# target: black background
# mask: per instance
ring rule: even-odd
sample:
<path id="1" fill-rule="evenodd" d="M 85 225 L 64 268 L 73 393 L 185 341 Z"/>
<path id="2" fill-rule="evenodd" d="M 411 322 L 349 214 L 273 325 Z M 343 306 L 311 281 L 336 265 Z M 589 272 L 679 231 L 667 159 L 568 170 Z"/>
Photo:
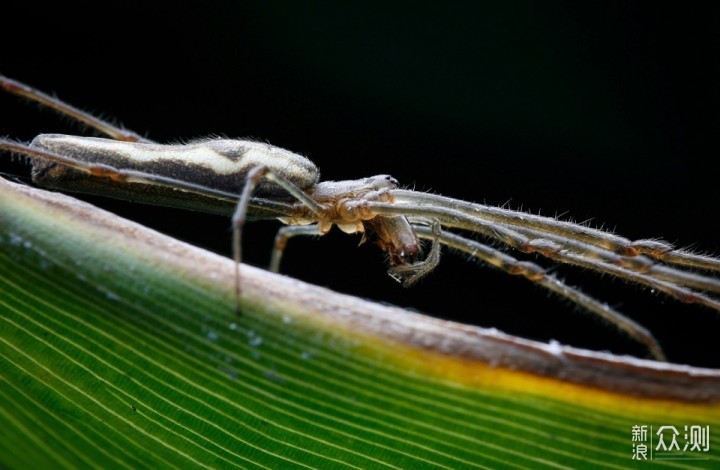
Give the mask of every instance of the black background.
<path id="1" fill-rule="evenodd" d="M 392 174 L 405 185 L 454 197 L 591 222 L 631 238 L 657 237 L 702 251 L 720 253 L 717 229 L 720 108 L 718 62 L 718 9 L 643 6 L 618 3 L 501 2 L 495 6 L 428 2 L 378 3 L 314 2 L 203 2 L 195 5 L 111 3 L 67 4 L 47 10 L 5 12 L 0 71 L 165 143 L 212 134 L 261 139 L 303 154 L 317 163 L 325 180 L 350 179 L 382 173 Z M 618 332 L 526 281 L 466 261 L 463 257 L 446 253 L 440 267 L 413 289 L 404 289 L 385 274 L 384 256 L 374 246 L 357 247 L 359 238 L 333 232 L 322 239 L 294 239 L 287 251 L 283 273 L 345 292 L 531 338 L 643 356 L 646 352 Z M 562 267 L 552 271 L 651 328 L 673 361 L 720 368 L 718 312 L 676 301 L 608 277 Z M 228 218 L 92 198 L 99 205 L 181 239 L 227 255 L 231 249 Z M 80 129 L 9 96 L 0 96 L 0 133 L 27 141 L 41 132 L 80 133 Z M 260 267 L 268 263 L 276 222 L 250 224 L 245 233 L 247 261 Z M 24 174 L 28 171 L 3 160 L 1 171 Z"/>

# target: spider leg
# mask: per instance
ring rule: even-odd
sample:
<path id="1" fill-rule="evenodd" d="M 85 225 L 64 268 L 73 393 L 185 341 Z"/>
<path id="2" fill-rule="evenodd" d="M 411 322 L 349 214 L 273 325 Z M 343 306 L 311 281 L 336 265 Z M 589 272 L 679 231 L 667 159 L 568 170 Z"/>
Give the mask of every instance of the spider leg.
<path id="1" fill-rule="evenodd" d="M 720 279 L 686 271 L 659 263 L 644 255 L 624 256 L 604 248 L 556 233 L 543 231 L 518 225 L 513 226 L 470 216 L 463 213 L 443 221 L 446 226 L 482 233 L 487 236 L 495 237 L 520 251 L 535 252 L 552 258 L 556 257 L 562 262 L 581 265 L 587 268 L 603 272 L 610 271 L 617 276 L 636 281 L 628 271 L 634 271 L 646 276 L 677 285 L 713 292 L 720 292 Z M 694 295 L 688 291 L 674 290 L 658 284 L 653 286 L 686 302 L 694 302 Z M 638 277 L 639 282 L 647 284 L 653 281 Z M 479 229 L 480 226 L 490 227 L 493 231 Z M 564 253 L 568 253 L 568 260 L 559 259 L 564 257 Z M 528 240 L 523 239 L 517 235 L 526 236 Z M 571 254 L 582 255 L 582 259 Z M 711 304 L 712 308 L 718 308 Z"/>
<path id="2" fill-rule="evenodd" d="M 577 240 L 625 256 L 631 257 L 643 254 L 667 263 L 713 271 L 720 272 L 720 258 L 692 253 L 688 251 L 674 248 L 671 244 L 659 240 L 643 239 L 634 241 L 605 231 L 582 225 L 524 212 L 473 203 L 433 194 L 398 189 L 390 192 L 396 202 L 418 206 L 441 207 L 451 209 L 454 213 L 463 214 L 473 218 L 481 218 L 485 220 L 532 229 L 561 236 L 567 239 Z"/>
<path id="3" fill-rule="evenodd" d="M 413 225 L 420 238 L 438 239 L 440 243 L 452 249 L 466 253 L 475 259 L 483 261 L 512 275 L 520 275 L 561 296 L 566 298 L 590 312 L 607 321 L 646 347 L 653 357 L 658 360 L 665 361 L 665 356 L 658 342 L 649 331 L 637 323 L 613 309 L 605 303 L 600 302 L 548 273 L 540 266 L 531 262 L 520 261 L 505 253 L 480 243 L 449 232 L 443 231 L 438 238 L 429 227 L 421 225 Z"/>
<path id="4" fill-rule="evenodd" d="M 653 277 L 649 275 L 630 270 L 616 265 L 604 263 L 595 259 L 589 258 L 579 254 L 564 250 L 556 251 L 554 256 L 548 256 L 553 250 L 540 252 L 545 255 L 557 261 L 587 268 L 600 272 L 607 273 L 626 280 L 646 285 L 686 303 L 697 303 L 706 306 L 720 312 L 720 301 L 680 285 Z"/>
<path id="5" fill-rule="evenodd" d="M 154 141 L 149 140 L 130 130 L 121 128 L 77 108 L 43 92 L 17 81 L 4 76 L 0 75 L 0 88 L 10 93 L 27 99 L 49 108 L 63 115 L 67 116 L 117 140 L 131 142 L 140 142 L 151 143 Z"/>
<path id="6" fill-rule="evenodd" d="M 242 258 L 242 230 L 247 219 L 247 212 L 254 191 L 259 181 L 263 178 L 273 181 L 310 210 L 314 215 L 319 216 L 325 212 L 324 207 L 309 196 L 293 183 L 284 177 L 274 172 L 266 166 L 262 165 L 255 167 L 248 171 L 245 184 L 234 213 L 232 217 L 233 239 L 232 245 L 233 249 L 233 258 L 235 262 L 235 308 L 237 316 L 241 314 L 240 299 L 241 295 L 240 266 Z"/>
<path id="7" fill-rule="evenodd" d="M 317 236 L 325 234 L 320 229 L 319 224 L 313 224 L 309 225 L 290 225 L 281 227 L 278 231 L 275 240 L 269 269 L 271 272 L 278 273 L 279 271 L 281 260 L 289 239 L 296 236 Z"/>
<path id="8" fill-rule="evenodd" d="M 682 270 L 672 266 L 664 265 L 657 261 L 644 255 L 630 256 L 624 256 L 574 240 L 564 238 L 558 235 L 543 233 L 538 230 L 516 226 L 512 229 L 531 238 L 550 240 L 561 245 L 565 249 L 569 250 L 589 258 L 597 259 L 602 262 L 635 271 L 654 278 L 670 282 L 679 285 L 694 288 L 703 291 L 720 292 L 720 279 Z"/>
<path id="9" fill-rule="evenodd" d="M 659 279 L 587 256 L 564 249 L 562 245 L 546 239 L 532 239 L 504 224 L 473 217 L 446 207 L 425 206 L 367 201 L 352 203 L 363 210 L 382 215 L 402 215 L 418 217 L 434 217 L 444 226 L 459 227 L 499 241 L 524 253 L 536 253 L 558 262 L 579 266 L 605 273 L 645 285 L 674 297 L 679 300 L 688 303 L 699 303 L 720 312 L 720 301 L 671 282 Z M 587 252 L 597 251 L 597 247 L 587 246 Z"/>

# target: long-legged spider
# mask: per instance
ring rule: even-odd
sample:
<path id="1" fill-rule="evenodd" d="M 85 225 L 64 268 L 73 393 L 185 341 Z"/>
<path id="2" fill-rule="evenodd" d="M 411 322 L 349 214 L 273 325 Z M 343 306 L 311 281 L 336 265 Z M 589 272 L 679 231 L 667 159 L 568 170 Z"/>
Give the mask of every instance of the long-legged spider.
<path id="1" fill-rule="evenodd" d="M 647 239 L 633 241 L 605 231 L 557 219 L 398 188 L 397 180 L 385 174 L 357 180 L 320 182 L 317 167 L 303 156 L 266 144 L 244 140 L 208 139 L 181 145 L 162 145 L 115 126 L 19 82 L 0 76 L 0 86 L 6 91 L 30 99 L 81 122 L 113 139 L 106 139 L 50 134 L 39 135 L 29 145 L 0 138 L 0 149 L 29 157 L 33 162 L 33 181 L 42 186 L 217 213 L 233 214 L 233 248 L 236 265 L 236 297 L 239 309 L 240 289 L 241 234 L 247 219 L 279 219 L 288 225 L 278 231 L 270 269 L 278 272 L 283 251 L 289 238 L 300 235 L 323 235 L 335 224 L 346 233 L 362 232 L 363 240 L 372 238 L 389 257 L 389 274 L 408 287 L 438 265 L 441 244 L 514 275 L 523 276 L 608 321 L 645 346 L 655 359 L 665 360 L 661 347 L 649 331 L 607 305 L 568 285 L 535 262 L 523 261 L 470 237 L 498 242 L 522 253 L 533 253 L 559 263 L 574 265 L 651 287 L 683 302 L 698 303 L 720 311 L 720 301 L 706 293 L 720 293 L 720 279 L 687 270 L 720 271 L 720 259 L 680 250 L 665 242 Z M 420 238 L 432 241 L 429 253 L 423 257 Z"/>

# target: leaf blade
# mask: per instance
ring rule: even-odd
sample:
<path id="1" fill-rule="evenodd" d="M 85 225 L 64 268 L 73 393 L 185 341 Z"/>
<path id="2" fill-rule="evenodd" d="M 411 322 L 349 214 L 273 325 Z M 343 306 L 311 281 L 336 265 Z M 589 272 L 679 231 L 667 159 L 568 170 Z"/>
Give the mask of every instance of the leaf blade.
<path id="1" fill-rule="evenodd" d="M 56 461 L 66 465 L 253 467 L 465 467 L 592 466 L 618 468 L 628 464 L 631 424 L 700 419 L 712 425 L 720 424 L 718 372 L 655 366 L 564 349 L 560 352 L 528 342 L 369 304 L 284 278 L 243 268 L 248 313 L 239 319 L 232 314 L 232 263 L 193 249 L 59 195 L 38 196 L 34 189 L 0 186 L 0 285 L 2 289 L 2 396 L 14 406 L 0 405 L 0 420 L 31 442 L 45 442 L 35 461 L 28 452 L 2 451 L 2 461 L 12 466 Z M 39 421 L 53 423 L 44 434 L 29 424 Z M 557 380 L 558 370 L 577 382 L 585 376 L 589 384 Z M 614 384 L 616 391 L 596 388 L 603 381 Z M 545 376 L 525 365 L 547 369 Z"/>

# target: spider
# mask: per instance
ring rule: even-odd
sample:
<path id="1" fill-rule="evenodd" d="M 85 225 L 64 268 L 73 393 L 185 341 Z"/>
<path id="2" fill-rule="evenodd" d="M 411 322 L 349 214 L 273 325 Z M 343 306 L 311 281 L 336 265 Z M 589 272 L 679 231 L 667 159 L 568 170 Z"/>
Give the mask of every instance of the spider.
<path id="1" fill-rule="evenodd" d="M 720 272 L 720 259 L 679 249 L 656 239 L 631 240 L 603 230 L 539 215 L 463 201 L 435 194 L 404 189 L 388 174 L 347 181 L 321 181 L 315 164 L 301 155 L 264 143 L 234 139 L 205 139 L 183 144 L 166 145 L 155 143 L 132 131 L 119 128 L 16 80 L 0 76 L 0 87 L 70 117 L 111 138 L 101 138 L 41 133 L 29 145 L 0 138 L 0 150 L 28 157 L 33 163 L 33 181 L 41 186 L 195 210 L 232 215 L 234 259 L 236 263 L 236 310 L 240 311 L 241 285 L 240 270 L 243 226 L 247 220 L 278 219 L 286 224 L 277 235 L 269 269 L 279 271 L 282 254 L 290 237 L 308 235 L 324 235 L 335 225 L 346 233 L 362 233 L 362 241 L 372 240 L 388 255 L 390 275 L 408 288 L 438 265 L 442 245 L 513 275 L 521 276 L 573 302 L 610 323 L 646 347 L 655 360 L 666 360 L 661 346 L 647 329 L 600 301 L 567 284 L 533 261 L 520 261 L 507 252 L 486 243 L 494 242 L 519 252 L 604 273 L 660 291 L 680 301 L 701 304 L 720 312 L 720 301 L 706 293 L 720 293 L 720 279 L 699 272 Z M 430 248 L 425 255 L 421 239 L 430 241 Z"/>

